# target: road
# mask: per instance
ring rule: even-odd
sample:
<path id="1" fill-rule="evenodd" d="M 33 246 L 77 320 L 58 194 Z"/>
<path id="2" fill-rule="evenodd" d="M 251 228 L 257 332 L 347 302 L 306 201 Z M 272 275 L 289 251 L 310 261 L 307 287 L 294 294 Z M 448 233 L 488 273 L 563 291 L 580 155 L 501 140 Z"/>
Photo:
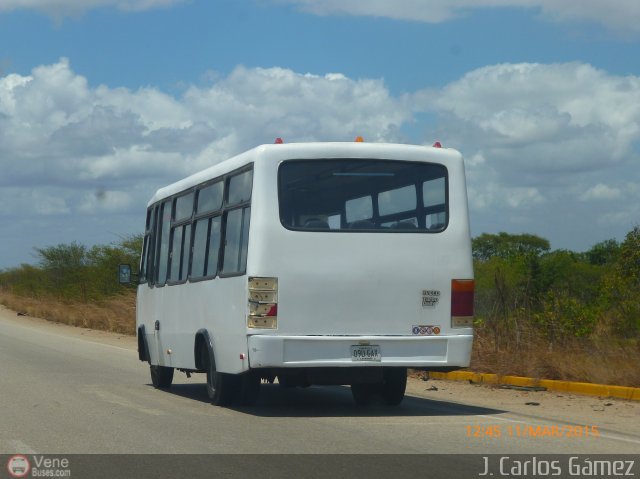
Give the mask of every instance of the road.
<path id="1" fill-rule="evenodd" d="M 348 387 L 313 387 L 305 389 L 283 389 L 276 385 L 263 385 L 259 402 L 254 407 L 222 408 L 208 404 L 203 375 L 186 376 L 177 373 L 173 388 L 164 392 L 151 387 L 147 365 L 138 361 L 134 338 L 61 325 L 22 316 L 3 308 L 0 313 L 0 454 L 55 454 L 240 453 L 247 454 L 286 453 L 420 454 L 433 453 L 513 454 L 580 453 L 587 454 L 636 453 L 640 451 L 640 404 L 623 401 L 565 395 L 549 392 L 524 392 L 442 381 L 409 380 L 408 395 L 399 408 L 376 406 L 364 410 L 354 406 Z M 566 437 L 571 433 L 581 432 L 582 437 Z M 530 431 L 548 432 L 532 437 Z"/>

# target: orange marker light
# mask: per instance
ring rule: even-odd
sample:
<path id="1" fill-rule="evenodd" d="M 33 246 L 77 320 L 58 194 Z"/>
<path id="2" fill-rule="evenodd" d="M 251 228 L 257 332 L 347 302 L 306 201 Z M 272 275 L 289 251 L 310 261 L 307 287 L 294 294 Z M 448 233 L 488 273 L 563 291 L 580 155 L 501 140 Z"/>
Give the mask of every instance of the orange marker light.
<path id="1" fill-rule="evenodd" d="M 358 136 L 355 138 L 355 142 L 364 142 L 364 140 L 362 136 Z"/>

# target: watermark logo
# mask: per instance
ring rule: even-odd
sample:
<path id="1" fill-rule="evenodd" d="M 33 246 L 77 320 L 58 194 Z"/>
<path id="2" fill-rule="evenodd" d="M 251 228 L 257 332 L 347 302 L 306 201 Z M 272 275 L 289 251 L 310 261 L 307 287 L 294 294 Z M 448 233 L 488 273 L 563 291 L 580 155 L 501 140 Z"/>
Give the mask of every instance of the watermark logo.
<path id="1" fill-rule="evenodd" d="M 22 478 L 27 476 L 31 470 L 31 466 L 29 461 L 27 457 L 23 455 L 14 455 L 9 458 L 7 465 L 7 469 L 11 477 L 16 478 Z"/>

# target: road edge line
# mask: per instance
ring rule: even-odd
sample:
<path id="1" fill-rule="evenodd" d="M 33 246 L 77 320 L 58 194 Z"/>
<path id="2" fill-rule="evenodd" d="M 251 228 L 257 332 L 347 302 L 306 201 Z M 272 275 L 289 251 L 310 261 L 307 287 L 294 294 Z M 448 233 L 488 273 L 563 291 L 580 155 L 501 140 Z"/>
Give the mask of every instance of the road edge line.
<path id="1" fill-rule="evenodd" d="M 502 376 L 497 374 L 481 373 L 476 373 L 468 371 L 457 371 L 446 373 L 429 371 L 429 378 L 438 379 L 462 381 L 470 381 L 474 383 L 489 384 L 502 384 L 525 387 L 543 387 L 549 390 L 586 395 L 617 398 L 629 400 L 640 401 L 640 388 L 599 384 L 556 380 L 551 380 L 514 376 Z"/>

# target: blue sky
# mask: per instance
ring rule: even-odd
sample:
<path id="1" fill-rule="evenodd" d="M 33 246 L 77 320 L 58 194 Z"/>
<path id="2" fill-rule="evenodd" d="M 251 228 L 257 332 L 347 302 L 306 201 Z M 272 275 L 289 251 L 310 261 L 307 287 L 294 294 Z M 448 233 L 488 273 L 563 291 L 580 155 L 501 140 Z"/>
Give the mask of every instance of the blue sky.
<path id="1" fill-rule="evenodd" d="M 192 1 L 166 0 L 4 0 L 0 5 L 0 194 L 0 269 L 34 261 L 33 248 L 77 240 L 88 245 L 116 241 L 120 235 L 142 231 L 145 204 L 156 188 L 280 135 L 287 141 L 349 140 L 361 133 L 366 140 L 430 144 L 437 139 L 462 151 L 466 158 L 473 234 L 502 231 L 536 233 L 549 239 L 553 247 L 583 250 L 606 238 L 620 238 L 640 221 L 640 3 L 633 0 L 602 2 L 598 0 L 238 0 Z"/>

